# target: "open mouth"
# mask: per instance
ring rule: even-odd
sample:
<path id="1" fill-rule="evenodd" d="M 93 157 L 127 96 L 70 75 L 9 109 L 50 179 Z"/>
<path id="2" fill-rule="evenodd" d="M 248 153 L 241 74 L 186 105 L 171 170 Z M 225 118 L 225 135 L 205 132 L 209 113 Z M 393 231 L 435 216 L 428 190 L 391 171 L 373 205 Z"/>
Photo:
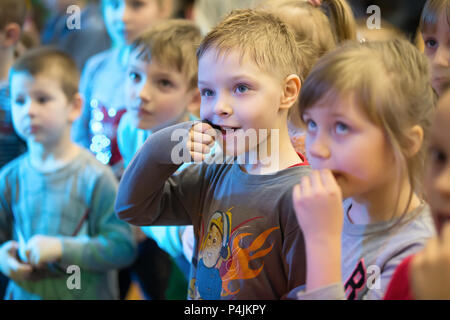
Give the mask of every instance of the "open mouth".
<path id="1" fill-rule="evenodd" d="M 233 134 L 234 132 L 242 128 L 240 127 L 235 127 L 222 125 L 218 125 L 206 120 L 205 122 L 212 126 L 214 129 L 220 131 L 221 133 L 224 137 L 227 135 Z"/>

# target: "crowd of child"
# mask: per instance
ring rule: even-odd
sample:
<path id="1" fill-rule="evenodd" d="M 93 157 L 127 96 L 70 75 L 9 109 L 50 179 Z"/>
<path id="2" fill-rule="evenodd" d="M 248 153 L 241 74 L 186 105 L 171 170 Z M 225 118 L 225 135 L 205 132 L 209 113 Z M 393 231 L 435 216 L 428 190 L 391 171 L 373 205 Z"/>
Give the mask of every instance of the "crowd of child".
<path id="1" fill-rule="evenodd" d="M 25 0 L 0 0 L 0 296 L 5 299 L 125 299 L 132 282 L 139 284 L 144 299 L 349 299 L 450 299 L 450 0 L 427 0 L 414 38 L 386 21 L 384 30 L 370 30 L 355 15 L 351 3 L 344 0 L 266 0 L 241 2 L 161 0 L 44 1 L 50 17 L 41 32 L 39 45 L 27 49 L 22 40 L 31 24 L 33 4 Z M 67 21 L 69 7 L 79 9 L 80 28 L 73 29 Z M 70 286 L 68 277 L 75 267 L 82 276 Z"/>

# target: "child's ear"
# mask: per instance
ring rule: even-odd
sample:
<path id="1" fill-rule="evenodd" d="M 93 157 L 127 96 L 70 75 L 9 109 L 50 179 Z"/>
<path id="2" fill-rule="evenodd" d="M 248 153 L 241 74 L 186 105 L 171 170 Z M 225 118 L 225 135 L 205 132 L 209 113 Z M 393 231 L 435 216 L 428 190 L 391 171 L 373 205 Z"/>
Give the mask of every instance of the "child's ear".
<path id="1" fill-rule="evenodd" d="M 76 93 L 73 97 L 71 101 L 69 103 L 70 108 L 71 108 L 69 117 L 69 121 L 72 123 L 81 115 L 83 104 L 83 98 L 81 94 L 80 93 Z"/>
<path id="2" fill-rule="evenodd" d="M 200 91 L 196 88 L 191 91 L 191 98 L 189 103 L 187 106 L 187 108 L 188 112 L 197 117 L 200 117 L 200 110 L 201 98 Z"/>
<path id="3" fill-rule="evenodd" d="M 2 45 L 5 47 L 10 47 L 14 46 L 19 42 L 21 33 L 21 27 L 16 23 L 9 23 L 3 28 L 2 33 L 4 34 L 3 43 Z"/>
<path id="4" fill-rule="evenodd" d="M 409 140 L 406 152 L 407 157 L 412 157 L 418 153 L 422 146 L 424 137 L 424 132 L 422 127 L 418 125 L 416 125 L 409 129 L 409 130 L 407 134 Z"/>
<path id="5" fill-rule="evenodd" d="M 290 74 L 284 81 L 284 85 L 281 99 L 280 108 L 281 109 L 288 109 L 292 107 L 296 101 L 298 97 L 301 87 L 301 82 L 300 78 L 296 75 L 294 74 Z"/>

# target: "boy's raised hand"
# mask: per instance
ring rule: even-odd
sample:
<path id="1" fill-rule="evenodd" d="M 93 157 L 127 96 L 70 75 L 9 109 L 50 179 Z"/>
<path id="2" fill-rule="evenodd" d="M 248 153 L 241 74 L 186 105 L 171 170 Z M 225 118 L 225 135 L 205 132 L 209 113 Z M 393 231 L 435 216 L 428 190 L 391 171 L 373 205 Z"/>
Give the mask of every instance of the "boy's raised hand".
<path id="1" fill-rule="evenodd" d="M 26 255 L 29 262 L 32 266 L 41 267 L 45 264 L 55 262 L 61 258 L 62 254 L 62 245 L 61 240 L 55 237 L 48 236 L 42 235 L 36 235 L 28 240 L 26 248 Z"/>
<path id="2" fill-rule="evenodd" d="M 450 300 L 450 223 L 446 223 L 442 229 L 441 234 L 437 237 L 430 239 L 426 245 L 424 250 L 416 255 L 411 262 L 411 288 L 415 299 L 428 300 Z"/>
<path id="3" fill-rule="evenodd" d="M 194 162 L 200 162 L 204 161 L 206 156 L 210 153 L 211 149 L 214 144 L 216 133 L 215 129 L 210 125 L 204 122 L 196 122 L 191 128 L 189 134 L 189 139 L 187 143 L 187 147 Z"/>
<path id="4" fill-rule="evenodd" d="M 342 231 L 343 223 L 342 192 L 330 170 L 326 169 L 323 170 L 313 170 L 309 176 L 303 177 L 300 183 L 293 188 L 293 198 L 297 219 L 305 237 L 340 236 Z"/>
<path id="5" fill-rule="evenodd" d="M 4 243 L 0 248 L 0 271 L 7 277 L 14 281 L 24 281 L 28 280 L 33 270 L 32 266 L 28 264 L 20 262 L 17 257 L 18 255 L 19 243 L 15 241 L 11 240 Z"/>

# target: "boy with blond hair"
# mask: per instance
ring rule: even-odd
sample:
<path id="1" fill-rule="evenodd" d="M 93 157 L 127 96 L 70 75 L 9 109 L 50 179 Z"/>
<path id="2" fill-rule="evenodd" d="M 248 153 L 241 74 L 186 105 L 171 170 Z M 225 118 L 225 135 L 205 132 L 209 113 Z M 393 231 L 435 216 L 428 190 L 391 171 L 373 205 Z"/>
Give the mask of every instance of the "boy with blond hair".
<path id="1" fill-rule="evenodd" d="M 235 10 L 207 35 L 201 43 L 197 53 L 199 65 L 198 84 L 201 96 L 200 116 L 203 122 L 187 122 L 163 129 L 150 136 L 127 168 L 121 182 L 115 208 L 119 218 L 136 225 L 194 225 L 195 243 L 190 276 L 189 299 L 277 299 L 291 297 L 294 289 L 305 282 L 305 252 L 301 230 L 296 223 L 291 194 L 292 187 L 311 170 L 303 156 L 296 153 L 289 139 L 287 123 L 289 109 L 295 102 L 300 91 L 299 62 L 293 33 L 283 22 L 271 14 L 252 10 Z M 189 166 L 177 175 L 172 175 L 182 163 L 192 161 L 205 162 Z M 214 141 L 220 141 L 215 145 L 216 157 L 209 156 Z"/>
<path id="2" fill-rule="evenodd" d="M 10 85 L 13 122 L 17 133 L 27 142 L 28 152 L 5 166 L 0 174 L 0 271 L 11 279 L 7 289 L 6 299 L 118 299 L 118 286 L 114 271 L 131 263 L 135 256 L 135 247 L 130 227 L 116 218 L 113 209 L 117 188 L 117 183 L 111 170 L 97 161 L 89 152 L 79 147 L 70 140 L 71 125 L 81 112 L 82 99 L 78 91 L 79 73 L 74 61 L 64 53 L 50 48 L 40 48 L 29 51 L 15 62 L 10 72 Z M 68 273 L 78 270 L 80 279 L 68 286 Z"/>
<path id="3" fill-rule="evenodd" d="M 143 33 L 131 44 L 127 75 L 125 82 L 125 93 L 127 100 L 127 111 L 121 119 L 118 129 L 118 146 L 126 168 L 135 154 L 151 134 L 165 127 L 181 122 L 198 119 L 194 116 L 200 106 L 200 95 L 197 88 L 197 66 L 196 49 L 202 38 L 200 31 L 192 21 L 171 19 L 158 23 Z M 189 271 L 189 263 L 182 253 L 181 235 L 186 227 L 174 226 L 165 227 L 143 227 L 142 231 L 148 236 L 157 242 L 159 247 L 168 252 L 187 279 Z M 147 274 L 140 274 L 144 268 L 134 268 L 141 279 L 149 278 L 148 269 L 157 267 L 153 260 L 142 258 L 141 263 L 148 261 L 149 266 L 143 271 Z M 171 268 L 175 271 L 176 265 Z M 146 245 L 140 244 L 140 248 Z M 148 256 L 144 251 L 143 255 Z"/>
<path id="4" fill-rule="evenodd" d="M 132 43 L 144 30 L 159 21 L 169 18 L 172 14 L 173 0 L 102 0 L 102 9 L 106 28 L 114 44 L 112 48 L 93 56 L 87 61 L 82 73 L 80 84 L 80 91 L 85 100 L 81 116 L 74 125 L 73 132 L 74 141 L 92 151 L 100 162 L 113 166 L 116 176 L 120 177 L 122 168 L 121 159 L 117 144 L 117 128 L 121 117 L 126 111 L 126 102 L 123 87 L 123 81 L 126 77 L 128 45 Z"/>

